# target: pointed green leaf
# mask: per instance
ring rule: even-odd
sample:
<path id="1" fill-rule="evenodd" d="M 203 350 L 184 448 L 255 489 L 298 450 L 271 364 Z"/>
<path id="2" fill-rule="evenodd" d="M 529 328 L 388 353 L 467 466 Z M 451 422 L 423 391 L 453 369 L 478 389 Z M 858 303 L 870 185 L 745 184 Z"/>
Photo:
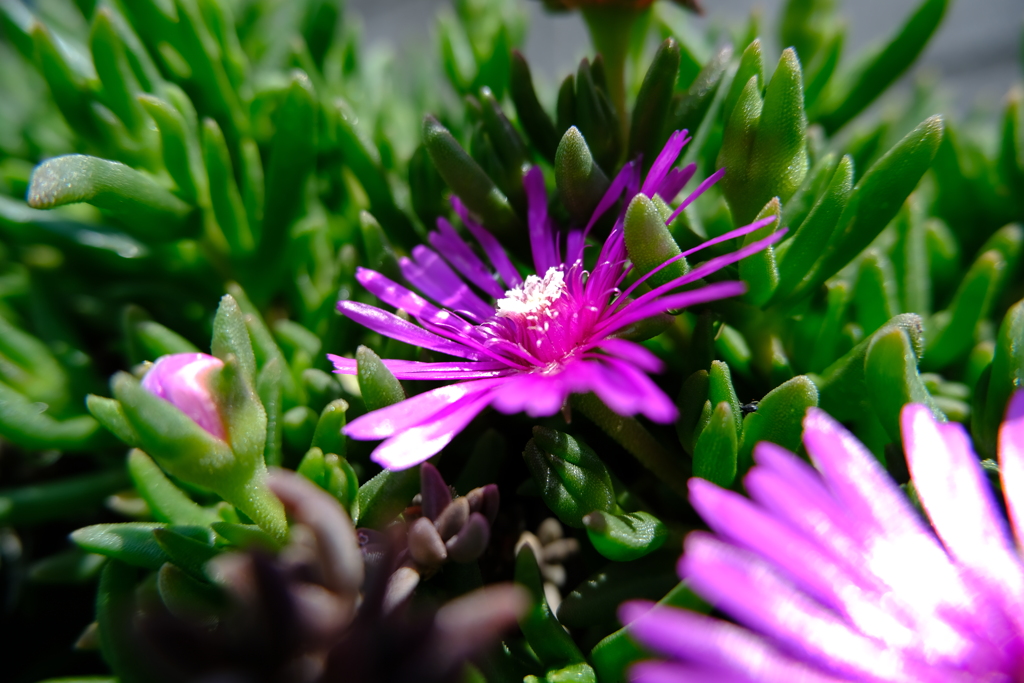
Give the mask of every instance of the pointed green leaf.
<path id="1" fill-rule="evenodd" d="M 420 479 L 419 468 L 414 467 L 398 471 L 384 470 L 359 487 L 356 526 L 378 529 L 383 529 L 393 521 L 411 501 L 415 494 L 419 491 Z"/>
<path id="2" fill-rule="evenodd" d="M 610 185 L 608 178 L 595 160 L 589 146 L 580 131 L 574 126 L 566 131 L 558 145 L 555 161 L 555 177 L 557 186 L 563 202 L 577 224 L 586 226 L 598 204 Z"/>
<path id="3" fill-rule="evenodd" d="M 91 106 L 94 100 L 85 77 L 73 69 L 60 45 L 62 41 L 56 38 L 45 25 L 33 19 L 27 28 L 34 45 L 35 61 L 44 79 L 47 83 L 58 109 L 75 132 L 88 139 L 96 139 L 99 135 L 99 128 L 95 120 Z"/>
<path id="4" fill-rule="evenodd" d="M 753 462 L 752 453 L 757 443 L 763 441 L 774 443 L 792 452 L 798 452 L 801 442 L 802 422 L 808 408 L 818 406 L 818 390 L 812 381 L 805 376 L 798 376 L 780 385 L 767 394 L 757 405 L 757 410 L 743 418 L 743 432 L 739 455 L 739 466 L 741 474 L 749 470 Z"/>
<path id="5" fill-rule="evenodd" d="M 756 78 L 756 91 L 759 96 L 763 92 L 765 80 L 761 41 L 758 39 L 751 42 L 744 50 L 740 58 L 739 65 L 723 105 L 722 110 L 727 121 L 728 121 L 740 99 L 742 92 L 751 78 Z"/>
<path id="6" fill-rule="evenodd" d="M 660 45 L 652 60 L 638 94 L 631 118 L 629 143 L 627 157 L 632 158 L 642 155 L 648 168 L 653 162 L 664 143 L 665 128 L 680 67 L 681 53 L 679 44 L 674 38 L 667 38 Z"/>
<path id="7" fill-rule="evenodd" d="M 792 300 L 808 289 L 800 286 L 828 243 L 852 193 L 853 161 L 847 154 L 839 163 L 826 190 L 814 205 L 810 213 L 787 242 L 784 250 L 780 249 L 779 260 L 780 281 L 775 294 L 775 300 Z"/>
<path id="8" fill-rule="evenodd" d="M 896 214 L 931 164 L 942 138 L 943 130 L 942 118 L 936 116 L 928 119 L 906 136 L 870 168 L 856 185 L 825 250 L 814 271 L 801 285 L 799 292 L 809 292 L 833 275 L 867 247 Z"/>
<path id="9" fill-rule="evenodd" d="M 864 374 L 867 393 L 865 402 L 873 408 L 877 417 L 894 443 L 900 443 L 901 434 L 899 417 L 902 407 L 909 403 L 922 403 L 928 405 L 937 420 L 946 421 L 946 417 L 938 407 L 922 381 L 917 369 L 917 357 L 906 331 L 897 328 L 871 338 L 866 353 Z"/>
<path id="10" fill-rule="evenodd" d="M 312 441 L 312 447 L 318 447 L 326 453 L 333 453 L 344 458 L 347 450 L 347 441 L 342 432 L 346 422 L 346 412 L 349 406 L 347 402 L 341 399 L 336 399 L 327 405 L 321 413 Z"/>
<path id="11" fill-rule="evenodd" d="M 203 156 L 208 178 L 210 199 L 214 214 L 233 255 L 247 257 L 254 253 L 256 245 L 255 238 L 237 185 L 229 151 L 221 130 L 216 121 L 207 117 L 202 124 Z"/>
<path id="12" fill-rule="evenodd" d="M 768 247 L 740 261 L 739 268 L 740 277 L 749 286 L 743 299 L 755 306 L 761 306 L 771 299 L 779 282 L 779 274 L 773 246 Z M 755 221 L 775 216 L 775 221 L 745 236 L 743 244 L 747 246 L 772 234 L 781 227 L 779 221 L 783 209 L 777 196 L 765 205 L 755 218 Z"/>
<path id="13" fill-rule="evenodd" d="M 153 532 L 164 528 L 165 524 L 144 522 L 132 522 L 116 524 L 101 524 L 84 527 L 72 532 L 70 539 L 85 551 L 103 555 L 131 565 L 151 569 L 157 569 L 168 560 L 168 556 L 158 543 Z M 178 527 L 184 532 L 197 539 L 203 540 L 211 538 L 211 530 L 198 527 Z"/>
<path id="14" fill-rule="evenodd" d="M 146 121 L 145 113 L 136 98 L 142 90 L 127 59 L 126 48 L 113 25 L 113 10 L 104 7 L 99 9 L 93 16 L 89 39 L 93 62 L 103 88 L 102 94 L 105 103 L 121 120 L 130 131 L 138 134 Z"/>
<path id="15" fill-rule="evenodd" d="M 508 199 L 496 186 L 479 165 L 465 151 L 443 125 L 430 115 L 424 117 L 423 130 L 424 144 L 435 165 L 449 187 L 465 204 L 469 210 L 481 217 L 484 226 L 498 236 L 508 238 L 520 235 L 522 223 L 509 203 Z"/>
<path id="16" fill-rule="evenodd" d="M 684 382 L 680 390 L 676 403 L 679 410 L 679 417 L 676 422 L 675 426 L 680 443 L 688 453 L 692 453 L 698 436 L 703 428 L 702 418 L 709 391 L 709 379 L 708 372 L 702 369 L 695 372 Z"/>
<path id="17" fill-rule="evenodd" d="M 622 562 L 631 561 L 644 556 L 660 548 L 667 538 L 668 532 L 663 523 L 651 514 L 642 511 L 617 515 L 599 511 L 595 511 L 586 516 L 583 521 L 586 528 L 588 537 L 596 550 L 602 555 L 610 560 Z"/>
<path id="18" fill-rule="evenodd" d="M 584 662 L 584 657 L 572 639 L 555 617 L 547 602 L 538 563 L 532 547 L 528 544 L 523 544 L 517 551 L 515 563 L 515 581 L 526 588 L 531 594 L 533 605 L 519 620 L 520 627 L 528 643 L 538 658 L 546 669 L 557 668 Z"/>
<path id="19" fill-rule="evenodd" d="M 823 125 L 827 133 L 834 133 L 868 106 L 905 72 L 913 64 L 924 49 L 941 22 L 948 4 L 948 0 L 923 0 L 916 10 L 889 43 L 873 57 L 863 63 L 857 73 L 845 76 L 842 85 L 836 85 L 828 95 L 814 118 Z"/>
<path id="20" fill-rule="evenodd" d="M 714 407 L 723 401 L 729 403 L 734 423 L 734 428 L 738 435 L 742 428 L 742 417 L 741 406 L 732 382 L 730 367 L 725 363 L 717 360 L 712 363 L 709 375 L 709 384 L 708 399 Z"/>
<path id="21" fill-rule="evenodd" d="M 695 132 L 703 124 L 727 71 L 733 54 L 731 47 L 726 46 L 715 55 L 701 70 L 677 105 L 671 118 L 671 129 L 676 130 L 686 129 Z M 698 135 L 694 133 L 695 142 L 690 144 L 697 146 Z M 724 92 L 720 99 L 724 102 Z"/>
<path id="22" fill-rule="evenodd" d="M 305 198 L 306 181 L 315 164 L 318 125 L 316 111 L 317 104 L 311 81 L 304 72 L 297 70 L 291 73 L 289 88 L 275 119 L 276 131 L 266 170 L 264 218 L 259 234 L 259 258 L 264 265 L 277 264 L 274 269 L 281 270 L 284 263 L 280 257 L 287 240 L 289 228 L 298 215 Z"/>
<path id="23" fill-rule="evenodd" d="M 359 219 L 360 228 L 366 260 L 366 267 L 381 273 L 395 281 L 401 281 L 402 277 L 394 250 L 386 234 L 373 215 L 365 211 L 361 211 Z"/>
<path id="24" fill-rule="evenodd" d="M 148 176 L 120 163 L 78 154 L 50 158 L 35 168 L 31 177 L 27 201 L 33 208 L 50 208 L 81 202 L 92 204 L 117 220 L 126 232 L 147 242 L 158 242 L 179 239 L 193 235 L 200 225 L 193 219 L 193 208 L 163 188 Z"/>
<path id="25" fill-rule="evenodd" d="M 727 173 L 720 184 L 737 225 L 747 225 L 767 201 L 757 201 L 749 192 L 751 184 L 756 180 L 752 159 L 758 133 L 758 128 L 763 105 L 756 76 L 751 76 L 743 88 L 724 129 L 722 144 L 717 161 L 718 166 L 725 167 Z"/>
<path id="26" fill-rule="evenodd" d="M 510 93 L 521 125 L 535 147 L 548 161 L 553 163 L 560 137 L 551 119 L 541 105 L 535 90 L 529 65 L 519 50 L 513 50 Z"/>
<path id="27" fill-rule="evenodd" d="M 409 218 L 398 206 L 391 188 L 389 177 L 382 164 L 379 151 L 358 124 L 358 117 L 344 100 L 335 99 L 334 104 L 329 110 L 344 162 L 361 185 L 370 201 L 370 210 L 383 225 L 391 239 L 409 249 L 421 241 Z"/>
<path id="28" fill-rule="evenodd" d="M 262 367 L 257 377 L 255 388 L 259 400 L 263 406 L 266 414 L 266 438 L 264 452 L 264 460 L 268 466 L 280 466 L 282 459 L 282 445 L 283 435 L 281 363 L 278 358 L 273 358 Z"/>
<path id="29" fill-rule="evenodd" d="M 90 393 L 86 398 L 86 406 L 90 413 L 98 422 L 115 436 L 127 445 L 137 447 L 142 443 L 138 434 L 128 421 L 119 402 L 113 399 L 98 396 Z"/>
<path id="30" fill-rule="evenodd" d="M 37 451 L 44 450 L 87 451 L 105 442 L 105 437 L 98 422 L 90 416 L 85 415 L 59 420 L 47 413 L 45 405 L 31 400 L 0 381 L 0 433 L 6 439 L 22 448 Z"/>
<path id="31" fill-rule="evenodd" d="M 241 373 L 249 383 L 255 382 L 256 362 L 245 319 L 239 304 L 231 294 L 226 294 L 221 299 L 213 323 L 213 335 L 211 343 L 211 353 L 223 361 L 230 355 L 235 355 Z"/>
<path id="32" fill-rule="evenodd" d="M 864 410 L 874 410 L 864 403 L 868 400 L 865 374 L 865 358 L 873 340 L 885 336 L 895 330 L 904 332 L 909 340 L 915 357 L 919 359 L 923 353 L 923 331 L 920 317 L 914 314 L 902 314 L 895 317 L 823 371 L 814 381 L 819 391 L 820 407 L 836 419 L 842 421 L 854 419 L 862 416 Z"/>
<path id="33" fill-rule="evenodd" d="M 630 260 L 634 265 L 638 274 L 645 275 L 655 270 L 671 259 L 680 255 L 681 251 L 671 234 L 658 208 L 649 198 L 642 194 L 637 194 L 630 203 L 625 216 L 624 235 Z M 680 258 L 654 272 L 647 281 L 653 287 L 660 286 L 684 275 L 689 269 L 685 258 Z"/>
<path id="34" fill-rule="evenodd" d="M 716 405 L 709 422 L 697 438 L 693 452 L 693 474 L 724 488 L 731 487 L 737 473 L 738 440 L 734 417 L 729 403 L 724 401 Z"/>
<path id="35" fill-rule="evenodd" d="M 100 506 L 107 497 L 130 484 L 126 475 L 121 469 L 91 474 L 81 475 L 57 481 L 26 485 L 11 489 L 0 489 L 0 524 L 7 526 L 28 526 L 59 519 L 71 519 L 85 514 Z"/>
<path id="36" fill-rule="evenodd" d="M 376 354 L 369 347 L 361 346 L 357 349 L 357 362 L 358 378 L 361 394 L 368 411 L 376 410 L 401 401 L 405 399 L 405 393 L 399 382 Z"/>
<path id="37" fill-rule="evenodd" d="M 128 470 L 136 489 L 141 497 L 145 500 L 157 521 L 183 525 L 206 526 L 221 519 L 216 512 L 202 507 L 193 501 L 164 475 L 162 471 L 146 453 L 136 448 L 129 453 L 128 462 Z"/>
<path id="38" fill-rule="evenodd" d="M 211 523 L 211 528 L 220 536 L 227 540 L 233 546 L 243 549 L 258 548 L 268 552 L 278 552 L 283 545 L 275 538 L 255 525 L 240 524 L 221 521 Z"/>
<path id="39" fill-rule="evenodd" d="M 771 80 L 765 90 L 763 109 L 759 125 L 756 144 L 752 158 L 757 167 L 757 174 L 764 187 L 760 189 L 760 197 L 766 202 L 773 194 L 786 203 L 801 185 L 809 167 L 806 138 L 806 116 L 804 112 L 803 76 L 799 60 L 792 48 L 784 50 Z"/>
<path id="40" fill-rule="evenodd" d="M 593 511 L 612 511 L 616 509 L 613 487 L 609 473 L 594 451 L 581 441 L 561 432 L 536 426 L 533 431 L 534 437 L 526 445 L 523 456 L 545 502 L 564 524 L 577 528 L 583 528 L 583 517 Z"/>
<path id="41" fill-rule="evenodd" d="M 882 326 L 900 310 L 895 272 L 892 263 L 881 250 L 871 248 L 865 252 L 861 260 L 857 282 L 855 286 L 853 303 L 857 312 L 857 321 L 866 333 L 870 333 Z"/>
<path id="42" fill-rule="evenodd" d="M 188 527 L 169 527 L 155 528 L 152 533 L 160 547 L 167 555 L 170 561 L 196 579 L 202 581 L 208 580 L 205 570 L 206 563 L 220 553 L 211 544 L 212 534 L 206 539 L 199 540 L 196 534 L 192 533 L 187 536 L 179 531 Z"/>
<path id="43" fill-rule="evenodd" d="M 198 145 L 182 114 L 168 102 L 148 94 L 141 94 L 137 98 L 145 111 L 156 123 L 160 136 L 164 164 L 182 197 L 193 204 L 201 204 L 200 198 L 206 194 L 205 185 L 200 178 L 201 163 Z"/>
<path id="44" fill-rule="evenodd" d="M 973 412 L 972 428 L 981 452 L 986 455 L 995 455 L 999 426 L 1004 418 L 1009 399 L 1014 392 L 1024 386 L 1024 346 L 1021 342 L 1024 337 L 1024 301 L 1019 301 L 1010 308 L 1003 319 L 996 340 L 995 353 L 988 376 L 986 387 L 980 381 L 975 390 L 975 395 L 983 397 L 982 410 Z"/>
<path id="45" fill-rule="evenodd" d="M 978 325 L 988 317 L 1003 283 L 1007 266 L 1006 260 L 1001 252 L 993 249 L 982 253 L 964 277 L 949 307 L 929 318 L 927 325 L 929 332 L 924 359 L 925 366 L 930 369 L 940 369 L 965 356 L 973 346 Z"/>

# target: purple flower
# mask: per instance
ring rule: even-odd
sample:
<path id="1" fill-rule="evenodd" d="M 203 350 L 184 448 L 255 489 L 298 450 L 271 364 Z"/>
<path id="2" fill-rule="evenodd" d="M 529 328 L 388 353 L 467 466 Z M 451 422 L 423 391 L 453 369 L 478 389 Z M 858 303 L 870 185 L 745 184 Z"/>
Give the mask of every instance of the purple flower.
<path id="1" fill-rule="evenodd" d="M 632 669 L 633 680 L 654 683 L 665 681 L 1024 681 L 1024 565 L 1013 539 L 1024 543 L 1024 392 L 1016 393 L 1000 430 L 999 453 L 1002 481 L 1013 537 L 962 425 L 938 423 L 924 405 L 906 405 L 900 417 L 913 484 L 935 532 L 924 521 L 870 453 L 854 437 L 820 410 L 811 410 L 804 422 L 804 442 L 817 471 L 789 452 L 765 442 L 755 448 L 756 464 L 744 481 L 751 500 L 698 479 L 691 480 L 691 501 L 717 535 L 699 532 L 688 535 L 678 571 L 694 590 L 743 627 L 668 607 L 647 611 L 650 604 L 626 603 L 619 613 L 641 644 L 675 661 L 641 663 Z"/>
<path id="2" fill-rule="evenodd" d="M 227 441 L 225 425 L 215 398 L 208 384 L 208 376 L 211 371 L 223 369 L 223 361 L 213 356 L 201 353 L 179 353 L 160 357 L 147 372 L 141 381 L 141 386 L 151 393 L 173 404 L 209 433 L 222 440 Z"/>
<path id="3" fill-rule="evenodd" d="M 340 301 L 337 310 L 368 328 L 389 337 L 459 359 L 434 363 L 385 359 L 384 363 L 400 379 L 447 380 L 459 381 L 362 416 L 347 425 L 344 432 L 354 439 L 385 439 L 371 457 L 390 469 L 407 469 L 438 452 L 488 405 L 508 414 L 524 411 L 531 416 L 549 416 L 561 410 L 569 394 L 593 392 L 620 415 L 641 414 L 663 424 L 677 419 L 676 407 L 646 374 L 663 370 L 661 361 L 641 345 L 615 336 L 631 325 L 664 312 L 744 293 L 743 282 L 721 282 L 683 292 L 677 290 L 777 241 L 780 232 L 729 254 L 713 258 L 673 281 L 633 297 L 646 276 L 621 290 L 629 270 L 621 214 L 602 247 L 592 272 L 582 266 L 586 239 L 595 222 L 624 196 L 626 205 L 638 192 L 672 201 L 695 172 L 695 164 L 683 169 L 671 168 L 687 140 L 685 130 L 674 133 L 642 183 L 639 163 L 628 163 L 614 180 L 585 228 L 559 232 L 549 215 L 542 172 L 535 166 L 523 178 L 528 204 L 529 233 L 535 271 L 524 279 L 494 237 L 473 219 L 459 199 L 453 199 L 454 208 L 496 271 L 489 268 L 446 220 L 438 219 L 438 231 L 429 235 L 433 249 L 420 245 L 399 262 L 403 276 L 422 296 L 372 270 L 359 269 L 356 276 L 360 283 L 385 303 L 410 314 L 419 326 L 378 308 L 353 301 Z M 684 257 L 714 244 L 747 234 L 774 221 L 772 217 L 718 237 L 684 253 Z M 721 170 L 706 180 L 676 209 L 669 222 L 723 174 Z M 356 360 L 329 355 L 338 373 L 356 374 Z"/>

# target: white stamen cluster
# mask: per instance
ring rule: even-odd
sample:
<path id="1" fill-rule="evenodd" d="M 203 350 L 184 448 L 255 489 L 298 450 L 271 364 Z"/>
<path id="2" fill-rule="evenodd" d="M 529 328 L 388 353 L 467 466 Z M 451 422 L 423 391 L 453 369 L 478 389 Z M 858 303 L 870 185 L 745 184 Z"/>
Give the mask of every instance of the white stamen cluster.
<path id="1" fill-rule="evenodd" d="M 497 301 L 497 315 L 501 317 L 510 317 L 533 316 L 543 311 L 565 291 L 564 272 L 556 267 L 551 267 L 545 274 L 543 279 L 535 275 L 529 275 L 521 285 L 506 292 L 505 297 Z"/>

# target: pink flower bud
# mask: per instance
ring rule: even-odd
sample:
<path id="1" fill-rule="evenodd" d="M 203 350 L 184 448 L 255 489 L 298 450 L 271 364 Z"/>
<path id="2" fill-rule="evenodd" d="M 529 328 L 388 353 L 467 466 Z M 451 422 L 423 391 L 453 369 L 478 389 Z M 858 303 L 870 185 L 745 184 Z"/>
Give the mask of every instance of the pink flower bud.
<path id="1" fill-rule="evenodd" d="M 222 440 L 227 440 L 225 425 L 215 398 L 208 385 L 208 376 L 211 371 L 223 367 L 223 362 L 218 358 L 202 353 L 183 353 L 164 356 L 158 359 L 142 379 L 141 386 L 153 394 L 173 404 L 209 433 Z"/>

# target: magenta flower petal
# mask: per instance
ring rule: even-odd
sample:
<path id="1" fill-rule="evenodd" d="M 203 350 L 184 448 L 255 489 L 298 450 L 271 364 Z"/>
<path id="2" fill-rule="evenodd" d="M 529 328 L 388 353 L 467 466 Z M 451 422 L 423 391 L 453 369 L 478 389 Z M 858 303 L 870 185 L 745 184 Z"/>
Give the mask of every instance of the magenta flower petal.
<path id="1" fill-rule="evenodd" d="M 437 220 L 438 231 L 430 233 L 428 238 L 437 251 L 457 270 L 474 285 L 493 297 L 499 298 L 504 295 L 504 290 L 487 269 L 485 265 L 456 231 L 447 220 L 442 217 Z"/>
<path id="2" fill-rule="evenodd" d="M 679 261 L 685 257 L 719 243 L 748 234 L 774 222 L 778 218 L 771 216 L 749 225 L 728 232 L 685 251 L 678 255 L 667 260 L 638 279 L 621 294 L 623 299 L 627 298 L 654 274 L 662 270 L 671 264 Z M 701 264 L 704 269 L 696 279 L 689 273 L 661 287 L 661 291 L 667 291 L 689 283 L 730 264 L 717 261 L 708 261 L 716 265 Z M 766 240 L 772 240 L 766 244 L 772 244 L 781 239 L 783 233 L 776 236 L 771 236 Z"/>
<path id="3" fill-rule="evenodd" d="M 903 410 L 901 424 L 906 446 L 908 464 L 920 499 L 934 527 L 950 555 L 977 579 L 986 584 L 994 597 L 1004 600 L 1007 614 L 1017 620 L 1024 633 L 1024 621 L 1020 614 L 1020 607 L 1024 602 L 1024 569 L 1010 539 L 1005 522 L 996 508 L 989 485 L 977 464 L 978 459 L 963 428 L 957 424 L 938 424 L 926 406 L 915 405 Z"/>
<path id="4" fill-rule="evenodd" d="M 1024 391 L 1018 391 L 1010 400 L 1006 417 L 999 430 L 1000 474 L 1008 508 L 1018 544 L 1024 545 Z"/>
<path id="5" fill-rule="evenodd" d="M 533 166 L 523 178 L 523 183 L 528 205 L 528 221 L 531 247 L 535 268 L 538 274 L 547 272 L 549 268 L 557 267 L 561 262 L 558 256 L 553 233 L 548 214 L 548 207 L 543 175 L 539 167 Z"/>
<path id="6" fill-rule="evenodd" d="M 485 320 L 494 314 L 494 309 L 473 292 L 445 262 L 432 250 L 420 245 L 413 249 L 414 261 L 404 257 L 398 260 L 404 278 L 444 308 L 451 310 L 479 322 Z"/>
<path id="7" fill-rule="evenodd" d="M 612 182 L 595 209 L 592 216 L 584 230 L 584 237 L 588 236 L 594 225 L 608 210 L 612 208 L 619 199 L 624 191 L 637 182 L 640 170 L 636 162 L 628 162 L 621 169 Z M 576 255 L 568 254 L 570 259 Z M 582 258 L 581 254 L 575 258 Z"/>
<path id="8" fill-rule="evenodd" d="M 767 237 L 743 247 L 735 252 L 710 259 L 691 270 L 685 275 L 650 290 L 631 302 L 633 306 L 638 307 L 660 297 L 677 288 L 697 281 L 748 256 L 758 252 L 777 242 L 782 238 L 784 231 L 779 231 Z M 628 292 L 623 294 L 628 297 Z"/>
<path id="9" fill-rule="evenodd" d="M 488 361 L 472 362 L 431 362 L 384 360 L 384 365 L 399 379 L 449 380 L 476 379 L 505 376 L 512 372 L 505 364 Z M 356 360 L 328 354 L 337 374 L 357 375 L 358 365 Z"/>
<path id="10" fill-rule="evenodd" d="M 749 234 L 758 230 L 776 221 L 778 217 L 772 216 L 768 216 L 749 225 L 740 227 L 708 240 L 696 246 L 682 252 L 681 256 L 685 257 L 698 252 L 714 245 Z"/>
<path id="11" fill-rule="evenodd" d="M 694 671 L 698 681 L 709 671 L 724 670 L 746 682 L 776 680 L 772 671 L 793 671 L 778 680 L 838 680 L 879 682 L 930 681 L 945 683 L 1022 680 L 1024 673 L 1024 624 L 1020 586 L 1024 568 L 964 430 L 958 425 L 937 423 L 926 406 L 906 406 L 901 419 L 911 477 L 942 545 L 877 462 L 847 431 L 818 409 L 807 412 L 804 440 L 817 471 L 775 445 L 759 444 L 754 453 L 756 465 L 743 481 L 751 500 L 699 480 L 691 480 L 691 500 L 718 536 L 697 532 L 687 537 L 679 572 L 692 588 L 740 624 L 735 625 L 662 607 L 629 626 L 641 643 L 677 661 L 651 662 L 633 670 L 636 677 Z M 1000 459 L 1008 482 L 1020 474 L 1021 453 L 1024 400 L 1023 391 L 1013 399 L 1000 435 Z M 733 637 L 729 647 L 715 645 L 708 633 Z M 1018 489 L 1005 486 L 1009 506 Z M 736 663 L 756 661 L 759 668 L 746 668 Z M 624 621 L 636 616 L 624 609 Z"/>
<path id="12" fill-rule="evenodd" d="M 492 398 L 493 387 L 484 387 L 444 406 L 421 423 L 406 429 L 386 440 L 372 452 L 371 459 L 386 468 L 401 470 L 417 465 L 438 452 L 445 446 L 473 419 L 488 406 Z M 465 384 L 479 384 L 482 382 L 469 382 Z"/>
<path id="13" fill-rule="evenodd" d="M 444 386 L 361 416 L 346 425 L 343 430 L 346 435 L 358 439 L 380 439 L 389 437 L 424 422 L 451 405 L 468 397 L 474 397 L 489 391 L 500 383 L 501 379 L 485 379 Z"/>
<path id="14" fill-rule="evenodd" d="M 854 571 L 870 583 L 870 574 L 864 574 L 860 542 L 858 538 L 859 527 L 850 519 L 823 485 L 817 473 L 793 455 L 770 443 L 762 442 L 755 447 L 754 456 L 758 465 L 744 478 L 744 485 L 754 501 L 768 513 L 791 528 L 840 562 L 849 570 Z"/>
<path id="15" fill-rule="evenodd" d="M 820 410 L 810 409 L 804 423 L 804 442 L 813 462 L 821 472 L 832 494 L 867 530 L 880 533 L 889 538 L 904 538 L 932 556 L 942 551 L 911 508 L 905 497 L 894 484 L 871 453 L 851 434 Z"/>
<path id="16" fill-rule="evenodd" d="M 453 197 L 452 202 L 453 208 L 466 227 L 481 246 L 488 258 L 494 266 L 498 274 L 509 288 L 514 288 L 522 285 L 522 278 L 512 263 L 507 254 L 492 234 L 473 220 L 465 206 L 457 197 Z"/>
<path id="17" fill-rule="evenodd" d="M 549 416 L 558 413 L 570 392 L 562 375 L 548 376 L 537 374 L 519 374 L 509 378 L 495 393 L 493 405 L 495 409 L 507 414 L 525 412 L 533 417 Z"/>
<path id="18" fill-rule="evenodd" d="M 645 347 L 637 343 L 628 340 L 617 338 L 608 338 L 598 343 L 596 347 L 609 354 L 627 361 L 640 369 L 650 373 L 658 373 L 664 369 L 664 362 Z"/>
<path id="19" fill-rule="evenodd" d="M 747 290 L 744 282 L 723 282 L 708 285 L 703 288 L 662 297 L 653 296 L 642 301 L 648 294 L 652 294 L 654 290 L 642 296 L 633 303 L 622 308 L 603 321 L 598 329 L 598 333 L 622 329 L 642 320 L 673 309 L 678 309 L 741 294 Z"/>
<path id="20" fill-rule="evenodd" d="M 743 496 L 717 487 L 702 479 L 694 478 L 689 481 L 690 500 L 694 507 L 716 532 L 730 541 L 763 557 L 783 571 L 788 579 L 801 586 L 826 606 L 842 610 L 844 601 L 841 594 L 858 588 L 832 555 L 782 521 L 777 519 Z"/>
<path id="21" fill-rule="evenodd" d="M 141 380 L 141 386 L 151 393 L 173 404 L 209 433 L 222 440 L 227 440 L 226 430 L 215 395 L 208 385 L 208 376 L 211 371 L 221 369 L 224 362 L 213 356 L 201 353 L 184 353 L 163 356 L 156 361 Z"/>
<path id="22" fill-rule="evenodd" d="M 610 408 L 622 415 L 633 415 L 639 412 L 655 422 L 666 423 L 673 422 L 678 416 L 678 410 L 675 405 L 654 383 L 648 376 L 626 361 L 609 356 L 594 364 L 598 370 L 592 389 Z"/>
<path id="23" fill-rule="evenodd" d="M 640 192 L 648 196 L 654 196 L 662 185 L 670 169 L 677 159 L 687 140 L 687 130 L 677 130 L 671 134 L 666 144 L 653 163 L 641 187 Z"/>
<path id="24" fill-rule="evenodd" d="M 695 191 L 674 210 L 667 222 L 672 223 L 697 197 L 723 177 L 727 169 L 723 168 L 717 171 L 702 182 Z"/>
<path id="25" fill-rule="evenodd" d="M 734 282 L 712 284 L 680 293 L 670 291 L 778 241 L 781 231 L 728 255 L 712 258 L 667 288 L 658 288 L 632 299 L 633 288 L 620 290 L 631 268 L 625 244 L 622 212 L 641 187 L 641 167 L 636 160 L 623 166 L 600 201 L 585 229 L 557 230 L 549 213 L 542 170 L 532 167 L 524 177 L 529 235 L 536 272 L 522 279 L 504 250 L 457 199 L 452 205 L 496 272 L 494 276 L 448 222 L 441 219 L 429 240 L 441 254 L 420 245 L 398 263 L 411 289 L 370 270 L 357 269 L 356 279 L 380 300 L 413 316 L 417 325 L 363 303 L 341 302 L 338 310 L 372 329 L 391 338 L 467 360 L 432 363 L 383 359 L 386 366 L 399 378 L 462 382 L 428 392 L 353 420 L 344 432 L 356 439 L 388 439 L 374 451 L 376 460 L 390 467 L 408 467 L 439 451 L 473 417 L 489 405 L 504 413 L 550 416 L 564 409 L 570 394 L 594 392 L 617 414 L 644 416 L 656 422 L 671 423 L 679 415 L 674 403 L 646 373 L 659 372 L 665 364 L 643 347 L 615 337 L 636 322 L 675 309 L 742 293 L 746 285 Z M 642 188 L 650 193 L 667 186 L 674 195 L 694 171 L 690 168 L 677 172 L 672 167 L 687 141 L 685 133 L 676 133 L 657 159 Z M 618 203 L 620 212 L 589 273 L 582 260 L 588 230 Z M 358 371 L 354 360 L 330 356 L 337 372 L 348 374 Z M 712 244 L 749 233 L 771 222 L 765 221 L 712 240 Z M 567 259 L 560 256 L 563 237 Z M 498 277 L 510 288 L 501 291 Z M 706 182 L 687 201 L 711 184 Z"/>
<path id="26" fill-rule="evenodd" d="M 386 303 L 404 311 L 423 321 L 430 323 L 434 330 L 450 330 L 453 335 L 468 334 L 474 329 L 472 325 L 449 311 L 438 308 L 419 295 L 392 281 L 379 273 L 363 268 L 357 268 L 356 278 L 366 289 Z"/>
<path id="27" fill-rule="evenodd" d="M 647 647 L 667 656 L 683 659 L 695 665 L 692 670 L 722 675 L 721 679 L 708 678 L 708 680 L 765 681 L 784 683 L 803 681 L 810 683 L 841 681 L 846 679 L 824 675 L 780 653 L 769 641 L 737 626 L 681 610 L 653 607 L 648 603 L 637 602 L 624 603 L 619 610 L 620 621 L 630 624 L 630 632 Z M 658 664 L 636 666 L 631 672 L 631 680 L 637 680 L 636 674 L 652 675 Z M 674 672 L 681 670 L 673 666 L 667 670 Z"/>
<path id="28" fill-rule="evenodd" d="M 412 345 L 463 358 L 475 359 L 480 357 L 479 353 L 460 344 L 430 332 L 395 315 L 372 306 L 352 301 L 340 301 L 337 305 L 337 310 L 367 328 Z"/>
<path id="29" fill-rule="evenodd" d="M 675 168 L 670 170 L 665 179 L 657 190 L 657 194 L 661 196 L 666 202 L 673 202 L 678 195 L 689 181 L 695 174 L 697 169 L 697 165 L 694 161 L 682 169 Z"/>
<path id="30" fill-rule="evenodd" d="M 734 547 L 698 532 L 687 537 L 680 573 L 700 595 L 705 596 L 710 602 L 758 632 L 771 634 L 784 650 L 803 660 L 814 662 L 833 673 L 844 675 L 863 675 L 903 679 L 909 673 L 895 657 L 886 654 L 884 645 L 859 633 L 843 620 L 778 575 L 772 566 L 754 554 Z"/>

